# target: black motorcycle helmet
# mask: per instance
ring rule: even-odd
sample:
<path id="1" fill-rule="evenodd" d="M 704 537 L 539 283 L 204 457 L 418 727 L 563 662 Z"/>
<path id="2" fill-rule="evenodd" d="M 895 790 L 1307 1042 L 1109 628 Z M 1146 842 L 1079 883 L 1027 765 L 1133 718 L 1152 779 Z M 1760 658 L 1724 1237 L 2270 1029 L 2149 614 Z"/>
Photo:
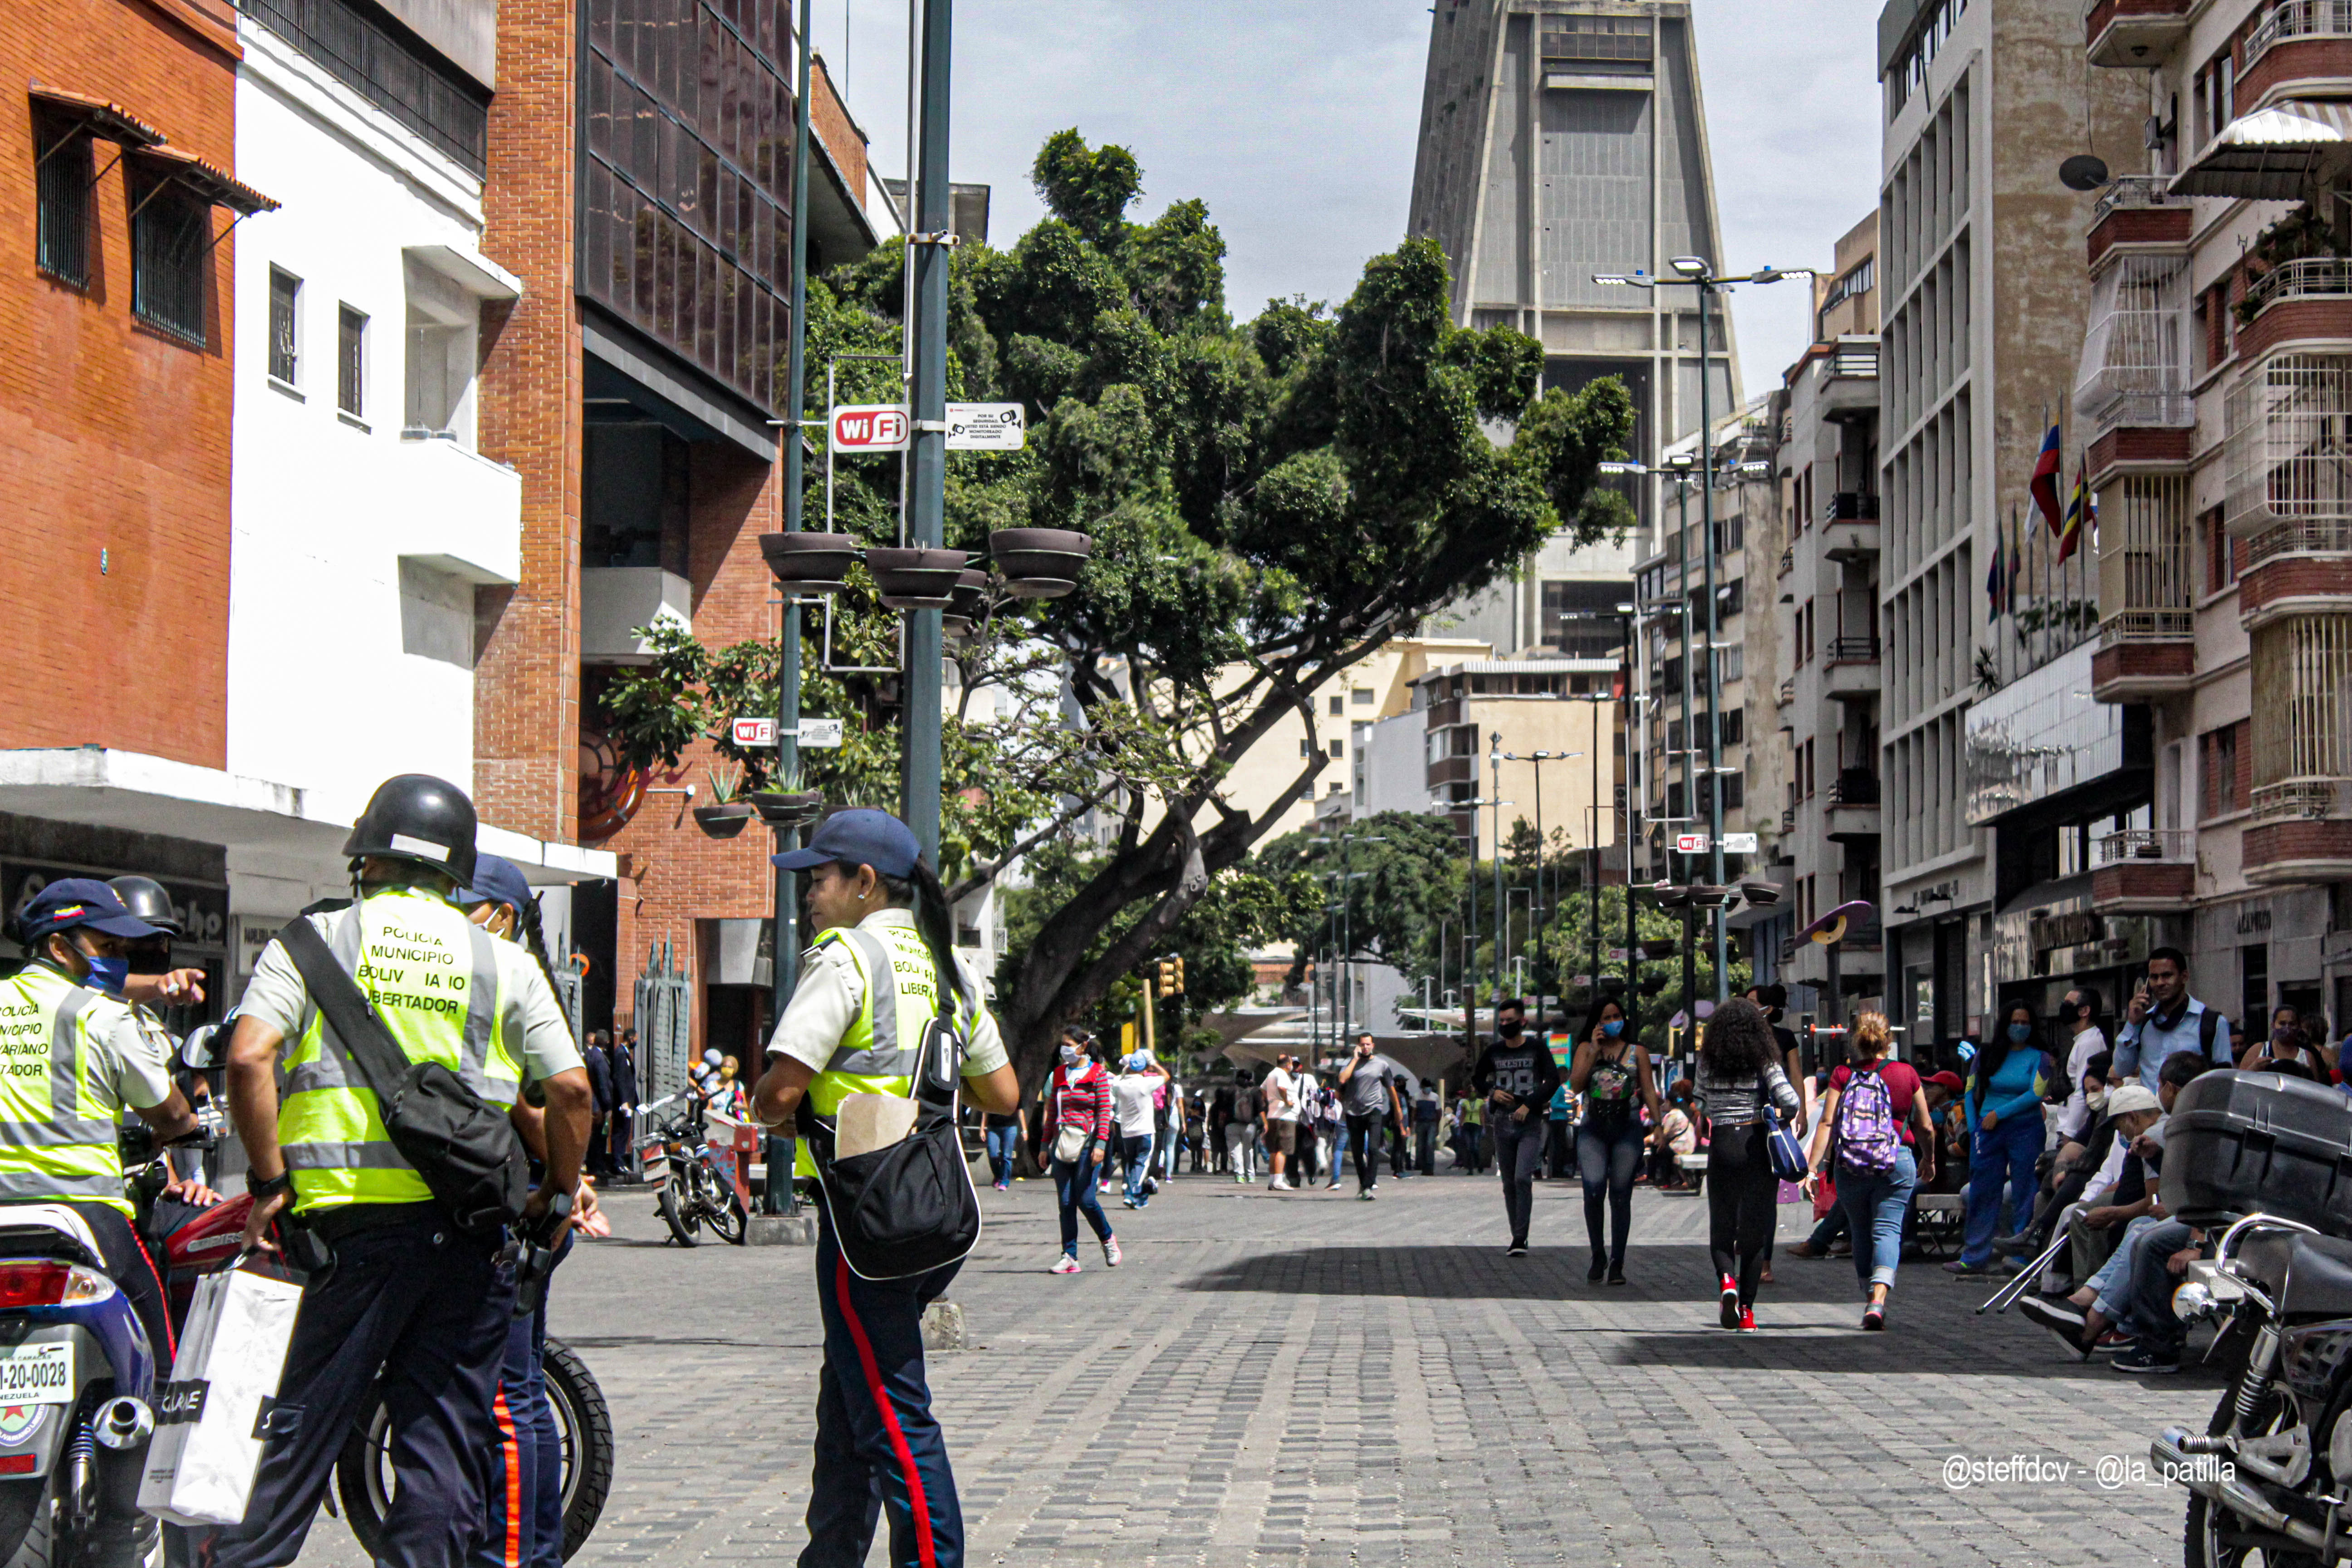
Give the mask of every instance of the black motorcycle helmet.
<path id="1" fill-rule="evenodd" d="M 173 938 L 183 934 L 183 928 L 170 896 L 160 883 L 150 878 L 138 875 L 125 875 L 110 879 L 109 883 L 132 915 Z"/>
<path id="2" fill-rule="evenodd" d="M 476 871 L 477 816 L 469 797 L 454 784 L 425 774 L 402 774 L 387 780 L 377 788 L 344 845 L 341 852 L 355 862 L 367 857 L 403 860 L 446 873 L 462 888 L 469 884 Z"/>

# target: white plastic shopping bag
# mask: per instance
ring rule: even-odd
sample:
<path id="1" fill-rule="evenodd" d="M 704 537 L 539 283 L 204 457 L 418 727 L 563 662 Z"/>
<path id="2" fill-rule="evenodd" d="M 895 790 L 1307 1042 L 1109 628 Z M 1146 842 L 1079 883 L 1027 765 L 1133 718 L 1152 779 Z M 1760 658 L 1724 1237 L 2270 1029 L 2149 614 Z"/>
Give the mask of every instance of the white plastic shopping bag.
<path id="1" fill-rule="evenodd" d="M 302 1295 L 300 1286 L 239 1268 L 199 1280 L 169 1380 L 156 1390 L 154 1432 L 137 1504 L 161 1520 L 182 1525 L 236 1524 L 245 1513 L 266 1437 L 266 1423 L 278 1389 Z"/>

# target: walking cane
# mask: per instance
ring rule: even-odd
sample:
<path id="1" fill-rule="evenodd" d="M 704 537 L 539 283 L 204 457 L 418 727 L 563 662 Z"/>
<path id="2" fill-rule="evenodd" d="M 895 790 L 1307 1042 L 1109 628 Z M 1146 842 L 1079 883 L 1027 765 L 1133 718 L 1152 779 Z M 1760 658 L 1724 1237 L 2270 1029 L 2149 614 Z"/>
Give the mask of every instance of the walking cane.
<path id="1" fill-rule="evenodd" d="M 2049 1247 L 2015 1278 L 1973 1310 L 1979 1316 L 1990 1310 L 2003 1313 L 2048 1267 L 2069 1242 L 2074 1215 L 2071 1211 L 2060 1224 Z"/>

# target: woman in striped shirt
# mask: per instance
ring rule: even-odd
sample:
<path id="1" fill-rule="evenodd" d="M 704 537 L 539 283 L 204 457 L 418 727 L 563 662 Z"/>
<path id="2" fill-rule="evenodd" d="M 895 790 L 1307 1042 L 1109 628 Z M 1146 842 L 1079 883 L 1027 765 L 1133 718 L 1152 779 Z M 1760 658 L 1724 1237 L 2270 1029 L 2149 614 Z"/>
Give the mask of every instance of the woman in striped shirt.
<path id="1" fill-rule="evenodd" d="M 1084 1031 L 1070 1029 L 1063 1034 L 1058 1062 L 1049 1084 L 1038 1147 L 1049 1161 L 1058 1199 L 1062 1252 L 1050 1272 L 1066 1275 L 1081 1271 L 1077 1257 L 1077 1215 L 1082 1210 L 1101 1245 L 1107 1266 L 1118 1267 L 1121 1253 L 1099 1201 L 1097 1177 L 1110 1142 L 1114 1100 L 1108 1073 L 1090 1053 Z"/>

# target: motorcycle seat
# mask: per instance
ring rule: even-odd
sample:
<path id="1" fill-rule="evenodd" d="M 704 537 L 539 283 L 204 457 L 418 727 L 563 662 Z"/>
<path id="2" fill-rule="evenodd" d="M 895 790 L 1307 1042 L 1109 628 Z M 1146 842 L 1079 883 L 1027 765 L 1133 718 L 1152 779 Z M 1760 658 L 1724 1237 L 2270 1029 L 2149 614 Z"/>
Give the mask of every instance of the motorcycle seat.
<path id="1" fill-rule="evenodd" d="M 102 1271 L 105 1268 L 103 1254 L 87 1221 L 68 1206 L 52 1204 L 0 1205 L 0 1258 L 39 1258 L 87 1266 Z"/>

